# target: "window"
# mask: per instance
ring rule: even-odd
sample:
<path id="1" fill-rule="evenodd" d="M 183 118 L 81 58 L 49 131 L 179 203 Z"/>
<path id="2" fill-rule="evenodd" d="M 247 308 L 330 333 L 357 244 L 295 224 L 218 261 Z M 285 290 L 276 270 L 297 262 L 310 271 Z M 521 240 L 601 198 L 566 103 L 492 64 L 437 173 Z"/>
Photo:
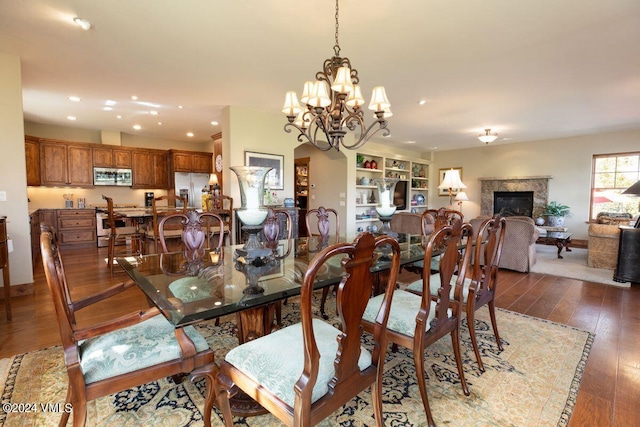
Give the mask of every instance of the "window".
<path id="1" fill-rule="evenodd" d="M 591 205 L 590 219 L 595 220 L 599 212 L 620 213 L 629 213 L 635 217 L 639 212 L 639 198 L 620 194 L 640 179 L 640 152 L 634 152 L 593 156 L 593 171 L 591 189 Z"/>

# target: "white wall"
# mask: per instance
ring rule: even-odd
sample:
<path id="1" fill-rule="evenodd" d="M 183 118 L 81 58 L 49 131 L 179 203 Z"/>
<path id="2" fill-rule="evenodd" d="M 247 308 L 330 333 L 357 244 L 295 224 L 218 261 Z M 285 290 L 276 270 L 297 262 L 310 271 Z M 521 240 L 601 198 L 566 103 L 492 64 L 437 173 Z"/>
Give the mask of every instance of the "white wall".
<path id="1" fill-rule="evenodd" d="M 636 151 L 640 150 L 640 130 L 635 130 L 522 143 L 481 145 L 475 148 L 436 152 L 434 169 L 456 167 L 463 167 L 463 181 L 468 187 L 466 192 L 470 200 L 463 203 L 462 211 L 466 218 L 472 218 L 480 214 L 480 201 L 481 183 L 477 178 L 484 177 L 520 177 L 549 175 L 553 177 L 549 183 L 549 201 L 555 200 L 571 207 L 572 217 L 566 219 L 565 224 L 574 234 L 575 239 L 587 240 L 592 159 L 592 155 Z M 437 197 L 437 177 L 430 186 L 430 207 L 439 207 L 448 204 L 448 197 Z"/>
<path id="2" fill-rule="evenodd" d="M 0 203 L 0 215 L 7 216 L 7 231 L 13 241 L 14 251 L 9 255 L 11 285 L 33 283 L 30 238 L 30 232 L 26 186 L 26 167 L 24 145 L 24 137 L 20 58 L 0 52 L 0 130 L 0 145 L 2 152 L 0 159 L 0 191 L 6 191 L 7 201 Z"/>

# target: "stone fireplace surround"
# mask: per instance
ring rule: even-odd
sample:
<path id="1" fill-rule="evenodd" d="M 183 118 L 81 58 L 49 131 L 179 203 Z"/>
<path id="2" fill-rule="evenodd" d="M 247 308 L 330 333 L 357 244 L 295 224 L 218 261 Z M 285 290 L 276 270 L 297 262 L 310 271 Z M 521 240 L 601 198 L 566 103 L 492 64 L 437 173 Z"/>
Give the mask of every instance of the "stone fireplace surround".
<path id="1" fill-rule="evenodd" d="M 548 192 L 549 180 L 553 178 L 552 176 L 531 176 L 529 177 L 482 177 L 477 179 L 481 182 L 481 215 L 489 216 L 493 216 L 494 198 L 494 192 L 498 191 L 502 192 L 519 191 L 533 191 L 533 218 L 540 216 L 544 208 L 548 203 Z"/>

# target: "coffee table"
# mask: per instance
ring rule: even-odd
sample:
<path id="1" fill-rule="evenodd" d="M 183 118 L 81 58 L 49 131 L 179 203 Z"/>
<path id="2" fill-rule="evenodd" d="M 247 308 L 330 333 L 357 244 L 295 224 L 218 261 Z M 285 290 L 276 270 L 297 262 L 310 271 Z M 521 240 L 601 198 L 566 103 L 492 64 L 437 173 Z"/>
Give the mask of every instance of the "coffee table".
<path id="1" fill-rule="evenodd" d="M 569 246 L 571 242 L 572 232 L 562 232 L 548 231 L 546 236 L 541 236 L 538 240 L 547 244 L 554 244 L 558 248 L 557 255 L 558 259 L 563 259 L 560 253 L 564 247 L 566 252 L 572 252 Z"/>

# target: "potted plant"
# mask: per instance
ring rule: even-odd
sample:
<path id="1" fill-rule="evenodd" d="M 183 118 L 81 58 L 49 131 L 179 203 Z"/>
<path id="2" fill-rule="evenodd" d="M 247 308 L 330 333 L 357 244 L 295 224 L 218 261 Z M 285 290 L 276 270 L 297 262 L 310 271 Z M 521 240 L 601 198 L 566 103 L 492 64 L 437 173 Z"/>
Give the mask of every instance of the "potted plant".
<path id="1" fill-rule="evenodd" d="M 356 157 L 356 167 L 358 168 L 362 168 L 363 166 L 364 160 L 364 156 L 361 154 L 357 154 Z"/>
<path id="2" fill-rule="evenodd" d="M 547 224 L 550 226 L 563 226 L 565 217 L 567 217 L 571 214 L 569 206 L 560 204 L 554 200 L 544 207 L 543 215 L 547 216 Z"/>

